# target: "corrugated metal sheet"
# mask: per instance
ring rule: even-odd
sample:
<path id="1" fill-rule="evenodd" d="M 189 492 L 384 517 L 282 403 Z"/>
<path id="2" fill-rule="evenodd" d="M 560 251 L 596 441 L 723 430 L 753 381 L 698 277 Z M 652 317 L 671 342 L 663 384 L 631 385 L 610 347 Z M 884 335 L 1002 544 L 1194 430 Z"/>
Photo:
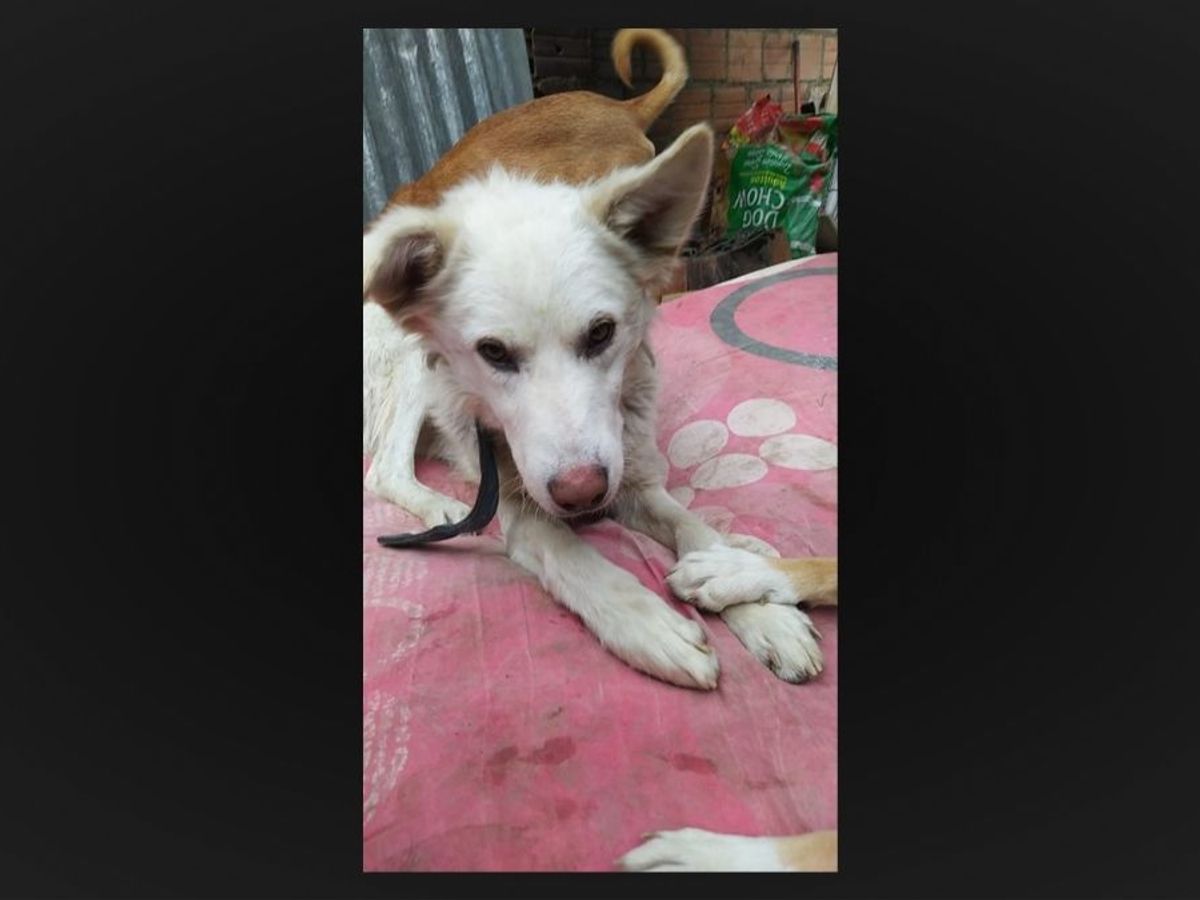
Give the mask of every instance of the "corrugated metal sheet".
<path id="1" fill-rule="evenodd" d="M 363 29 L 363 224 L 378 214 L 395 188 L 419 177 L 471 126 L 495 112 L 532 99 L 533 93 L 525 42 L 521 29 Z"/>

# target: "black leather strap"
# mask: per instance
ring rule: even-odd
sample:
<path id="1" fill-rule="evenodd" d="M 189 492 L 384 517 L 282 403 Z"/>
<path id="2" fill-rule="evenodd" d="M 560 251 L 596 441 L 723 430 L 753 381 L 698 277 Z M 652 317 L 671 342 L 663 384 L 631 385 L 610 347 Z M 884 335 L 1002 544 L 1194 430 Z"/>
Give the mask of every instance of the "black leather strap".
<path id="1" fill-rule="evenodd" d="M 481 476 L 480 488 L 474 505 L 464 520 L 454 524 L 443 524 L 419 533 L 384 535 L 376 538 L 381 545 L 391 548 L 406 548 L 446 540 L 464 533 L 480 533 L 493 519 L 498 508 L 499 490 L 499 478 L 492 439 L 476 421 L 476 430 L 479 447 L 479 464 Z"/>

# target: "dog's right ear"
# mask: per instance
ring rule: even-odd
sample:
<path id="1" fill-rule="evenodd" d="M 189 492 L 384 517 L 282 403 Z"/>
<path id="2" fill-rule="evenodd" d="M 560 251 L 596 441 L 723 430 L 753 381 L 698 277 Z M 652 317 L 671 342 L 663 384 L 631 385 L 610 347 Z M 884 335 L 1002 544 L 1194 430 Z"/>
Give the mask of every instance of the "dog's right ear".
<path id="1" fill-rule="evenodd" d="M 363 302 L 374 300 L 399 321 L 412 325 L 414 319 L 418 319 L 431 295 L 431 288 L 445 267 L 449 244 L 449 229 L 432 211 L 414 207 L 405 207 L 392 210 L 376 222 L 363 236 Z"/>
<path id="2" fill-rule="evenodd" d="M 662 153 L 644 165 L 616 170 L 589 188 L 588 203 L 593 212 L 608 229 L 622 240 L 633 256 L 632 270 L 637 278 L 647 286 L 665 283 L 673 271 L 676 257 L 705 201 L 712 166 L 714 138 L 711 127 L 703 123 L 688 128 Z"/>

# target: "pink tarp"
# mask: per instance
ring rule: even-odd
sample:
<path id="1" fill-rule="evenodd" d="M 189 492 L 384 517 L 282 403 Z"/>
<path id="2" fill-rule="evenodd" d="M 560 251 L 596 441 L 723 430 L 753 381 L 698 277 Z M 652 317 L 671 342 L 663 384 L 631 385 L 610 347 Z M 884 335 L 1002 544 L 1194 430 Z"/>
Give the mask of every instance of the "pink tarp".
<path id="1" fill-rule="evenodd" d="M 606 870 L 647 831 L 688 826 L 743 833 L 789 833 L 837 826 L 836 715 L 838 648 L 836 611 L 813 612 L 827 664 L 819 677 L 803 686 L 784 683 L 750 655 L 718 617 L 704 616 L 672 598 L 662 582 L 674 556 L 651 539 L 606 522 L 581 529 L 583 537 L 686 615 L 703 619 L 721 663 L 720 685 L 713 693 L 678 688 L 639 674 L 605 651 L 585 627 L 502 554 L 494 522 L 484 534 L 421 550 L 383 550 L 374 539 L 381 533 L 420 530 L 419 520 L 363 491 L 363 802 L 364 870 Z M 797 261 L 664 303 L 652 335 L 662 377 L 659 445 L 671 461 L 667 485 L 681 501 L 745 545 L 785 556 L 836 555 L 837 461 L 836 254 Z M 475 491 L 439 463 L 421 462 L 421 480 L 470 504 Z"/>

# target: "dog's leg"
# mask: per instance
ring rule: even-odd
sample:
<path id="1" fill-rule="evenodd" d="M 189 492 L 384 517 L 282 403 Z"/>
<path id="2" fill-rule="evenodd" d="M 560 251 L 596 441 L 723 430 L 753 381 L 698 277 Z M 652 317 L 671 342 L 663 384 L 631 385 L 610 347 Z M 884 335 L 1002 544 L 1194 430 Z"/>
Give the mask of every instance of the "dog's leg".
<path id="1" fill-rule="evenodd" d="M 837 606 L 837 559 L 824 557 L 812 558 L 777 559 L 730 547 L 713 547 L 682 556 L 668 578 L 668 583 L 677 596 L 711 612 L 719 612 L 731 605 L 758 602 L 776 603 L 786 605 Z"/>
<path id="2" fill-rule="evenodd" d="M 680 686 L 705 689 L 716 688 L 719 668 L 715 652 L 707 645 L 704 631 L 697 623 L 677 613 L 664 600 L 643 586 L 634 575 L 612 564 L 560 522 L 521 508 L 513 501 L 503 501 L 499 511 L 509 557 L 535 575 L 556 600 L 578 615 L 606 648 L 633 668 Z"/>
<path id="3" fill-rule="evenodd" d="M 407 414 L 394 419 L 368 470 L 365 483 L 367 490 L 377 494 L 416 516 L 430 528 L 446 522 L 461 522 L 470 511 L 470 506 L 427 487 L 417 480 L 413 464 L 418 436 L 421 426 L 420 421 L 412 422 Z"/>
<path id="4" fill-rule="evenodd" d="M 694 552 L 725 545 L 722 536 L 697 516 L 678 503 L 661 485 L 653 485 L 621 497 L 614 511 L 615 518 L 627 527 L 646 534 L 671 549 L 680 557 Z"/>
<path id="5" fill-rule="evenodd" d="M 416 449 L 422 426 L 431 408 L 432 390 L 425 355 L 416 337 L 399 329 L 377 303 L 363 303 L 363 452 L 372 454 L 372 462 L 364 481 L 365 488 L 417 516 L 429 527 L 462 520 L 470 510 L 465 504 L 427 488 L 416 480 L 414 468 Z"/>
<path id="6" fill-rule="evenodd" d="M 428 488 L 416 479 L 414 465 L 416 448 L 425 410 L 424 403 L 414 402 L 406 410 L 393 409 L 384 424 L 383 438 L 377 448 L 365 479 L 365 488 L 418 516 L 428 528 L 448 522 L 462 521 L 471 509 L 459 501 Z"/>
<path id="7" fill-rule="evenodd" d="M 838 867 L 837 850 L 837 832 L 832 830 L 785 837 L 763 837 L 721 834 L 695 828 L 654 833 L 642 844 L 618 860 L 617 866 L 627 871 L 747 871 L 770 872 L 836 872 Z"/>
<path id="8" fill-rule="evenodd" d="M 808 615 L 794 605 L 742 603 L 719 609 L 722 619 L 750 652 L 780 678 L 793 683 L 803 682 L 818 674 L 823 667 L 823 658 L 817 640 L 819 636 Z M 682 559 L 698 552 L 724 549 L 724 541 L 718 533 L 671 497 L 660 484 L 640 490 L 622 499 L 616 510 L 616 517 L 629 527 L 645 533 L 674 550 Z M 668 583 L 681 599 L 688 599 L 668 578 Z M 764 559 L 746 551 L 736 551 L 758 559 Z"/>

